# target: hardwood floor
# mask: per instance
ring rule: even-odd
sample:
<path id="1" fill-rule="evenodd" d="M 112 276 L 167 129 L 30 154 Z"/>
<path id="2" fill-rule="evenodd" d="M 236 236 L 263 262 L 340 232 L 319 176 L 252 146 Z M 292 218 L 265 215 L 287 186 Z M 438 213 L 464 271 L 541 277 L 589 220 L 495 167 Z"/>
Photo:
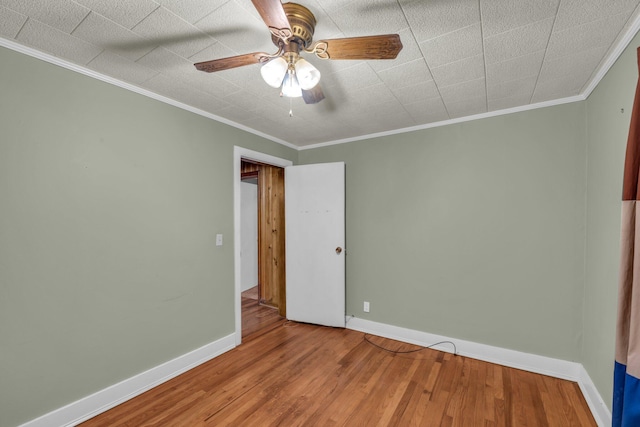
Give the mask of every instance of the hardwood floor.
<path id="1" fill-rule="evenodd" d="M 366 341 L 360 332 L 289 322 L 279 317 L 276 310 L 259 306 L 255 300 L 243 298 L 243 341 L 242 345 L 82 424 L 86 427 L 111 426 L 462 426 L 596 426 L 577 384 L 566 381 L 427 349 L 409 353 L 394 353 L 383 350 Z M 378 337 L 366 336 L 371 342 L 394 351 L 411 351 L 419 347 Z"/>
<path id="2" fill-rule="evenodd" d="M 242 297 L 242 330 L 243 344 L 251 340 L 256 338 L 261 335 L 270 331 L 274 327 L 276 327 L 286 320 L 280 317 L 276 308 L 259 305 L 257 299 Z"/>

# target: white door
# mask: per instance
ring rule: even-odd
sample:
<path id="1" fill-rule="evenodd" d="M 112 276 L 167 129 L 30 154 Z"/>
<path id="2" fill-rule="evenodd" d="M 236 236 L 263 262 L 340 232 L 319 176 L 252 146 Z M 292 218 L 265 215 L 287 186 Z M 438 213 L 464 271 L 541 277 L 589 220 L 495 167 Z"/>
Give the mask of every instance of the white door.
<path id="1" fill-rule="evenodd" d="M 341 327 L 345 326 L 345 180 L 345 162 L 285 167 L 286 266 L 286 306 L 287 318 L 291 320 L 328 326 Z"/>

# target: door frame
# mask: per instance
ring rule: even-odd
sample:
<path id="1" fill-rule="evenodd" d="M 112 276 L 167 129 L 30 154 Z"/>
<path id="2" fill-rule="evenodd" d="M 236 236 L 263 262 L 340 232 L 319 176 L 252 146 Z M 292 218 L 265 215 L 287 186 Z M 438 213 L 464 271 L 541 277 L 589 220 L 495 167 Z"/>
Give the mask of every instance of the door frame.
<path id="1" fill-rule="evenodd" d="M 235 328 L 235 337 L 236 345 L 240 345 L 242 341 L 242 324 L 241 301 L 241 258 L 240 254 L 241 238 L 241 159 L 246 159 L 284 168 L 293 165 L 292 161 L 256 151 L 251 150 L 238 146 L 234 146 L 233 184 L 234 188 L 234 285 L 235 283 L 234 298 Z"/>

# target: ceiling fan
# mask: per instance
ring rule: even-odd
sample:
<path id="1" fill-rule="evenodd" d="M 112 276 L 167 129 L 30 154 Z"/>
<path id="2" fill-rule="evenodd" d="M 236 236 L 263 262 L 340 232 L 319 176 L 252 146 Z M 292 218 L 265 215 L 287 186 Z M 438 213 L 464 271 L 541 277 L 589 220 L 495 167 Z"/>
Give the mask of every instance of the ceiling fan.
<path id="1" fill-rule="evenodd" d="M 312 43 L 316 20 L 312 12 L 303 6 L 295 3 L 281 3 L 281 0 L 251 0 L 271 33 L 273 42 L 279 49 L 275 54 L 257 52 L 196 63 L 196 69 L 206 72 L 215 72 L 258 63 L 262 63 L 261 74 L 266 83 L 275 88 L 282 87 L 281 96 L 292 97 L 303 97 L 306 104 L 314 104 L 325 98 L 319 83 L 320 73 L 316 68 L 300 56 L 301 52 L 313 54 L 322 59 L 339 60 L 362 60 L 395 59 L 403 47 L 398 34 L 381 35 L 320 40 Z"/>

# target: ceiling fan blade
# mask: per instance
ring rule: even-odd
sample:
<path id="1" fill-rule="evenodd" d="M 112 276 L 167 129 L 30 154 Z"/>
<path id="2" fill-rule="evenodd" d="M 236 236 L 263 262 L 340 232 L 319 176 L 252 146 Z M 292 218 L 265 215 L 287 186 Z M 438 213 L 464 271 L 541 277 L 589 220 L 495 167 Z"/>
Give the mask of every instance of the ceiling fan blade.
<path id="1" fill-rule="evenodd" d="M 381 35 L 357 37 L 335 39 L 323 40 L 317 41 L 309 51 L 315 53 L 319 58 L 324 59 L 366 60 L 385 59 L 395 59 L 403 46 L 398 34 L 389 34 L 387 35 Z"/>
<path id="2" fill-rule="evenodd" d="M 307 90 L 302 89 L 302 98 L 306 104 L 314 104 L 322 101 L 325 97 L 321 88 L 319 84 L 318 84 L 311 89 Z"/>
<path id="3" fill-rule="evenodd" d="M 269 58 L 268 54 L 261 52 L 256 52 L 247 54 L 224 58 L 202 62 L 197 63 L 193 65 L 199 70 L 206 72 L 213 72 L 225 70 L 258 63 L 266 62 Z"/>
<path id="4" fill-rule="evenodd" d="M 281 2 L 281 0 L 251 0 L 254 6 L 269 29 L 272 34 L 286 42 L 292 35 L 291 26 Z"/>

